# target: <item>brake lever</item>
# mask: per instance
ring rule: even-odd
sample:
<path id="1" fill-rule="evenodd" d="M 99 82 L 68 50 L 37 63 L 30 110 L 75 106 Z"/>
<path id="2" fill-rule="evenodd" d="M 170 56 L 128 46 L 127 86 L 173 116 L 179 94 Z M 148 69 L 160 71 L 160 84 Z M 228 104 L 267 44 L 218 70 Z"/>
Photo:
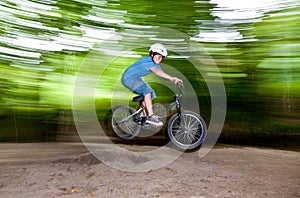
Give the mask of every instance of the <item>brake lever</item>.
<path id="1" fill-rule="evenodd" d="M 183 82 L 178 82 L 177 84 L 178 88 L 182 90 L 184 87 Z"/>

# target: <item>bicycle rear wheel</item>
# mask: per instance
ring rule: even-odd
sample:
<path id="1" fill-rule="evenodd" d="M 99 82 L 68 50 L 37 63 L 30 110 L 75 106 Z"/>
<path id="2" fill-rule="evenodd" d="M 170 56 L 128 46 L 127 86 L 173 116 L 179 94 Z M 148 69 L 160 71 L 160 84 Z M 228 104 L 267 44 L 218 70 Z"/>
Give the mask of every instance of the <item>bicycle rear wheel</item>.
<path id="1" fill-rule="evenodd" d="M 113 111 L 111 122 L 112 124 L 112 128 L 115 134 L 119 137 L 126 140 L 130 139 L 134 137 L 140 132 L 141 126 L 135 120 L 134 116 L 132 115 L 135 111 L 134 109 L 128 106 L 120 106 L 116 108 Z"/>
<path id="2" fill-rule="evenodd" d="M 173 115 L 170 120 L 167 127 L 168 135 L 172 143 L 177 147 L 181 149 L 188 150 L 194 149 L 200 146 L 203 142 L 206 136 L 207 131 L 205 122 L 204 121 L 199 115 L 193 112 L 189 111 L 184 111 L 180 116 L 177 114 Z"/>

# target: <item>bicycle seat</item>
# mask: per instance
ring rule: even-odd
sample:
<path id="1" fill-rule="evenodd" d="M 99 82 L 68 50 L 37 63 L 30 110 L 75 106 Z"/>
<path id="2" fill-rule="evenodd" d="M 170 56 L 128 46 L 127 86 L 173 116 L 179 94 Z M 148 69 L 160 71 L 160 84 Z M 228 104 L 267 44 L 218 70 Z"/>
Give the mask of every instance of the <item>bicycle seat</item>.
<path id="1" fill-rule="evenodd" d="M 133 101 L 136 102 L 142 102 L 144 100 L 144 96 L 142 95 L 137 96 L 133 97 Z"/>

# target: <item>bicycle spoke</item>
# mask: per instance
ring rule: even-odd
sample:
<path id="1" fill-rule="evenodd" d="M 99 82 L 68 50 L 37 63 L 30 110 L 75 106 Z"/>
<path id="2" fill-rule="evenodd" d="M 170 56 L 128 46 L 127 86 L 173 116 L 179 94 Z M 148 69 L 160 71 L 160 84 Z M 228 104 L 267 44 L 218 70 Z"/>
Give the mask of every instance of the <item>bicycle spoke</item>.
<path id="1" fill-rule="evenodd" d="M 114 110 L 112 120 L 113 131 L 121 138 L 125 139 L 129 139 L 135 136 L 139 131 L 140 130 L 138 125 L 134 120 L 134 116 L 136 115 L 135 111 L 131 108 L 126 106 L 121 106 Z"/>

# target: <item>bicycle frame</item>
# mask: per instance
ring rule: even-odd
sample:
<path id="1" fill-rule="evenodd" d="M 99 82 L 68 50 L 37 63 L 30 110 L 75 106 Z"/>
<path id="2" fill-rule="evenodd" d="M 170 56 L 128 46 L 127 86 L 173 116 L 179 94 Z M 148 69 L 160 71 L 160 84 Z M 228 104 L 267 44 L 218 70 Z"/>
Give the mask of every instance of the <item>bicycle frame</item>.
<path id="1" fill-rule="evenodd" d="M 118 122 L 119 124 L 127 121 L 133 117 L 141 113 L 141 112 L 145 109 L 141 108 L 139 109 L 129 116 L 122 120 Z"/>
<path id="2" fill-rule="evenodd" d="M 168 108 L 167 106 L 171 106 L 171 105 L 175 104 L 176 109 L 176 113 L 177 113 L 179 117 L 181 117 L 181 113 L 182 109 L 181 104 L 181 100 L 183 96 L 183 84 L 179 84 L 181 83 L 177 84 L 174 97 L 174 101 L 165 105 Z M 139 101 L 139 105 L 136 107 L 136 111 L 133 115 L 133 116 L 139 114 L 143 112 L 145 116 L 147 115 L 146 108 L 143 104 L 143 101 Z"/>
<path id="3" fill-rule="evenodd" d="M 136 107 L 136 111 L 134 113 L 129 116 L 118 122 L 120 124 L 126 122 L 130 119 L 138 115 L 144 114 L 144 116 L 140 116 L 139 121 L 140 122 L 139 124 L 143 125 L 146 119 L 146 116 L 147 114 L 145 106 L 143 104 L 143 99 L 142 101 L 138 101 L 139 103 L 140 104 Z M 183 94 L 183 85 L 178 83 L 175 91 L 174 100 L 175 101 L 170 104 L 174 104 L 175 102 L 176 112 L 177 113 L 179 118 L 179 123 L 181 120 L 181 101 Z M 137 97 L 139 97 L 138 95 Z"/>

